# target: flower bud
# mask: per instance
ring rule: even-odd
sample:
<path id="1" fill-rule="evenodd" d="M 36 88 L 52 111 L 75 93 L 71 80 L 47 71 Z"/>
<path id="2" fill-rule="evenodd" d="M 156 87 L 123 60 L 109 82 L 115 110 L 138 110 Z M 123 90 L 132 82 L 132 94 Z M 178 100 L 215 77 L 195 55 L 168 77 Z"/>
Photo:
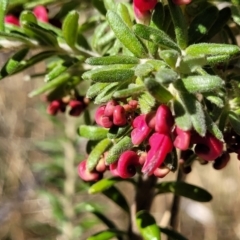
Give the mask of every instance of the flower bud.
<path id="1" fill-rule="evenodd" d="M 168 168 L 157 168 L 153 173 L 156 177 L 161 178 L 165 177 L 170 171 L 170 169 Z"/>
<path id="2" fill-rule="evenodd" d="M 134 145 L 138 145 L 142 143 L 148 136 L 150 133 L 152 129 L 148 126 L 145 120 L 146 116 L 146 115 L 143 114 L 135 118 L 132 124 L 133 128 L 134 128 L 131 133 L 131 138 L 132 142 Z"/>
<path id="3" fill-rule="evenodd" d="M 71 100 L 69 103 L 70 108 L 71 108 L 69 112 L 69 115 L 74 116 L 79 116 L 82 112 L 84 108 L 83 103 L 77 100 Z"/>
<path id="4" fill-rule="evenodd" d="M 157 4 L 157 0 L 133 0 L 133 5 L 142 12 L 150 10 L 153 10 L 156 4 Z"/>
<path id="5" fill-rule="evenodd" d="M 109 169 L 112 175 L 115 176 L 119 176 L 118 169 L 117 170 L 118 162 L 118 161 L 115 162 L 109 165 Z"/>
<path id="6" fill-rule="evenodd" d="M 113 116 L 113 121 L 114 125 L 119 126 L 123 126 L 127 123 L 126 114 L 124 108 L 120 105 L 118 105 L 114 107 Z"/>
<path id="7" fill-rule="evenodd" d="M 151 19 L 151 15 L 150 11 L 146 10 L 147 11 L 142 11 L 134 5 L 133 8 L 134 6 L 134 12 L 136 19 L 137 23 L 140 23 L 145 25 L 149 25 Z"/>
<path id="8" fill-rule="evenodd" d="M 109 101 L 106 105 L 106 107 L 104 111 L 104 115 L 110 117 L 114 116 L 113 115 L 114 109 L 116 105 L 118 105 L 117 101 L 113 100 Z"/>
<path id="9" fill-rule="evenodd" d="M 97 181 L 101 179 L 102 178 L 102 174 L 96 171 L 91 171 L 93 172 L 88 171 L 86 167 L 87 160 L 83 160 L 78 166 L 78 173 L 79 177 L 85 181 Z"/>
<path id="10" fill-rule="evenodd" d="M 6 24 L 7 23 L 12 24 L 17 26 L 21 25 L 19 23 L 19 19 L 13 15 L 9 14 L 11 15 L 6 15 L 4 20 Z"/>
<path id="11" fill-rule="evenodd" d="M 118 173 L 121 178 L 128 178 L 133 177 L 136 173 L 136 168 L 139 164 L 139 158 L 137 154 L 133 151 L 128 150 L 128 151 L 123 152 L 120 157 L 118 161 L 118 163 L 117 167 Z"/>
<path id="12" fill-rule="evenodd" d="M 174 120 L 171 111 L 168 106 L 167 106 L 163 104 L 159 106 L 157 111 L 156 114 L 156 121 L 155 128 L 156 132 L 164 134 L 169 134 L 174 123 Z"/>
<path id="13" fill-rule="evenodd" d="M 49 104 L 47 109 L 47 113 L 51 115 L 56 115 L 61 108 L 62 103 L 61 100 L 55 100 L 53 101 Z"/>
<path id="14" fill-rule="evenodd" d="M 148 152 L 146 161 L 145 162 L 143 166 L 142 171 L 144 174 L 151 175 L 157 168 L 161 166 L 161 165 L 164 161 L 168 153 L 170 153 L 172 150 L 173 145 L 172 142 L 171 137 L 170 139 L 169 135 L 157 133 L 154 133 L 149 139 L 150 149 Z"/>
<path id="15" fill-rule="evenodd" d="M 47 10 L 44 6 L 38 5 L 40 6 L 36 6 L 33 10 L 34 15 L 35 15 L 38 20 L 44 22 L 48 22 L 48 14 Z"/>
<path id="16" fill-rule="evenodd" d="M 173 143 L 175 147 L 181 150 L 187 150 L 189 148 L 191 136 L 191 131 L 185 131 L 181 129 L 178 127 L 176 127 L 176 130 L 177 136 L 174 141 L 174 143 Z"/>
<path id="17" fill-rule="evenodd" d="M 95 115 L 95 120 L 97 124 L 106 128 L 108 128 L 112 127 L 113 124 L 111 119 L 109 117 L 105 116 L 104 117 L 104 113 L 106 106 L 107 105 L 102 105 L 104 106 L 101 106 L 96 110 Z"/>

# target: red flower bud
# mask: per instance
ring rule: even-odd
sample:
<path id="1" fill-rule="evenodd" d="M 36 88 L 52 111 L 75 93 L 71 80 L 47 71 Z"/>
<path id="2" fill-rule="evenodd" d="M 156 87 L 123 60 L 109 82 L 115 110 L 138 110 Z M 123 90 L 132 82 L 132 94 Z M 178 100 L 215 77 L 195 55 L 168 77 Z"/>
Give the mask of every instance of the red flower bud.
<path id="1" fill-rule="evenodd" d="M 162 105 L 158 107 L 158 109 L 156 113 L 156 121 L 155 128 L 156 132 L 165 134 L 169 134 L 174 123 L 174 120 L 171 112 L 168 106 L 162 104 Z"/>
<path id="2" fill-rule="evenodd" d="M 19 19 L 13 15 L 6 15 L 4 20 L 6 24 L 7 23 L 12 24 L 17 26 L 21 25 L 19 23 Z"/>
<path id="3" fill-rule="evenodd" d="M 97 164 L 96 169 L 97 172 L 105 172 L 107 168 L 107 166 L 105 164 L 105 159 L 103 158 L 101 158 Z"/>
<path id="4" fill-rule="evenodd" d="M 53 101 L 49 104 L 47 109 L 47 113 L 51 115 L 56 115 L 61 108 L 62 103 L 61 100 L 55 100 Z"/>
<path id="5" fill-rule="evenodd" d="M 194 137 L 193 142 L 194 140 L 196 144 L 197 143 L 194 150 L 197 155 L 204 160 L 210 161 L 214 160 L 222 154 L 223 148 L 223 142 L 222 142 L 211 134 L 209 133 L 207 133 L 205 137 L 195 136 Z"/>
<path id="6" fill-rule="evenodd" d="M 153 174 L 156 169 L 161 166 L 161 165 L 164 161 L 168 153 L 172 151 L 172 147 L 173 147 L 172 141 L 169 135 L 157 133 L 154 133 L 149 139 L 149 143 L 151 148 L 148 153 L 147 156 L 147 158 L 142 169 L 142 172 L 145 174 L 149 175 Z"/>
<path id="7" fill-rule="evenodd" d="M 124 108 L 120 105 L 118 105 L 114 107 L 113 116 L 113 121 L 114 125 L 120 126 L 124 126 L 127 122 L 126 115 Z"/>
<path id="8" fill-rule="evenodd" d="M 106 105 L 106 107 L 104 111 L 104 115 L 110 117 L 114 116 L 113 115 L 114 109 L 116 105 L 118 105 L 117 101 L 113 100 L 109 101 Z"/>
<path id="9" fill-rule="evenodd" d="M 158 168 L 153 172 L 155 173 L 153 173 L 156 177 L 161 178 L 165 177 L 170 171 L 170 169 L 168 168 Z"/>
<path id="10" fill-rule="evenodd" d="M 150 10 L 153 10 L 156 4 L 157 4 L 157 0 L 133 0 L 133 5 L 142 12 Z"/>
<path id="11" fill-rule="evenodd" d="M 151 131 L 151 129 L 147 124 L 145 120 L 146 116 L 147 115 L 141 115 L 137 117 L 136 117 L 133 122 L 132 125 L 134 129 L 132 130 L 131 134 L 131 138 L 132 142 L 134 145 L 138 145 L 142 143 L 148 136 Z"/>
<path id="12" fill-rule="evenodd" d="M 69 110 L 69 115 L 74 116 L 79 116 L 82 112 L 84 108 L 84 107 L 83 103 L 77 100 L 71 100 L 69 103 L 69 105 L 71 108 L 70 112 Z"/>
<path id="13" fill-rule="evenodd" d="M 118 170 L 117 165 L 118 167 L 118 161 L 115 162 L 109 165 L 109 169 L 110 171 L 113 176 L 119 176 Z"/>
<path id="14" fill-rule="evenodd" d="M 102 174 L 96 171 L 91 171 L 93 172 L 88 171 L 86 167 L 87 160 L 83 160 L 78 166 L 78 174 L 82 180 L 83 179 L 85 181 L 97 181 L 102 178 Z"/>
<path id="15" fill-rule="evenodd" d="M 139 164 L 139 158 L 137 154 L 133 151 L 128 150 L 128 151 L 123 152 L 120 157 L 118 161 L 117 167 L 118 173 L 121 178 L 128 178 L 133 177 L 136 173 L 136 166 L 140 165 Z"/>
<path id="16" fill-rule="evenodd" d="M 191 0 L 173 0 L 173 3 L 177 5 L 186 5 L 192 2 L 191 1 Z"/>
<path id="17" fill-rule="evenodd" d="M 96 110 L 95 115 L 95 120 L 97 124 L 106 128 L 108 128 L 112 127 L 113 124 L 111 119 L 109 117 L 105 116 L 104 117 L 104 113 L 106 106 L 107 105 L 102 105 L 104 106 L 101 106 Z"/>
<path id="18" fill-rule="evenodd" d="M 35 15 L 38 20 L 44 22 L 48 22 L 48 14 L 47 9 L 43 6 L 40 5 L 36 7 L 33 9 L 34 16 Z"/>
<path id="19" fill-rule="evenodd" d="M 133 8 L 134 6 L 134 13 L 138 24 L 139 23 L 147 25 L 149 24 L 151 18 L 151 14 L 149 10 L 145 10 L 143 11 L 139 9 L 139 8 L 134 5 Z"/>
<path id="20" fill-rule="evenodd" d="M 174 143 L 173 143 L 175 147 L 181 150 L 187 150 L 189 148 L 191 136 L 191 131 L 185 131 L 177 127 L 176 128 L 177 137 L 175 138 Z"/>

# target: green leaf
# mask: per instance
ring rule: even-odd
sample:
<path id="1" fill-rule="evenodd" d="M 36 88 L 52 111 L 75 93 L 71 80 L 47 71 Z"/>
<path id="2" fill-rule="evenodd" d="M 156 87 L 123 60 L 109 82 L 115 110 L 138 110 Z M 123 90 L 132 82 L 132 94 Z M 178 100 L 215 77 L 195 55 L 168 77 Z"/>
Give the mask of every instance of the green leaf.
<path id="1" fill-rule="evenodd" d="M 212 26 L 218 17 L 218 8 L 214 6 L 210 6 L 202 11 L 198 14 L 196 16 L 192 21 L 190 25 L 188 30 L 189 40 L 189 44 L 191 44 L 195 43 L 205 35 L 209 32 L 209 30 Z"/>
<path id="2" fill-rule="evenodd" d="M 30 11 L 24 10 L 26 11 L 21 12 L 20 18 L 20 22 L 21 24 L 25 22 L 27 22 L 32 23 L 30 22 L 37 24 L 37 20 L 35 15 Z"/>
<path id="3" fill-rule="evenodd" d="M 217 56 L 215 55 L 221 56 L 219 55 L 224 56 L 224 55 L 229 57 L 239 53 L 240 52 L 240 48 L 238 46 L 229 44 L 225 44 L 209 43 L 201 43 L 197 44 L 194 44 L 190 46 L 185 50 L 186 54 L 188 54 L 194 56 L 198 56 L 203 54 L 207 56 Z"/>
<path id="4" fill-rule="evenodd" d="M 182 78 L 184 79 L 182 80 L 185 87 L 190 93 L 198 93 L 214 91 L 223 86 L 224 82 L 220 77 L 211 75 L 206 75 L 202 76 L 190 76 L 186 78 Z"/>
<path id="5" fill-rule="evenodd" d="M 18 48 L 21 42 L 23 46 L 24 45 L 35 46 L 36 44 L 29 38 L 22 35 L 16 33 L 12 33 L 0 32 L 0 38 L 4 40 L 3 42 L 1 41 L 0 40 L 0 45 L 5 48 L 10 48 L 13 46 Z M 10 41 L 11 44 L 7 43 L 5 43 L 6 40 Z M 10 44 L 10 47 L 9 46 Z"/>
<path id="6" fill-rule="evenodd" d="M 24 21 L 22 24 L 24 31 L 28 36 L 35 39 L 44 45 L 49 46 L 57 47 L 58 45 L 57 39 L 55 33 L 42 27 L 32 22 L 28 22 Z"/>
<path id="7" fill-rule="evenodd" d="M 77 36 L 78 24 L 79 16 L 77 12 L 78 11 L 72 10 L 74 11 L 69 12 L 67 16 L 65 18 L 63 22 L 63 24 L 62 29 L 64 38 L 69 46 L 74 48 Z"/>
<path id="8" fill-rule="evenodd" d="M 174 26 L 175 33 L 178 46 L 182 49 L 184 49 L 187 47 L 188 41 L 188 34 L 187 29 L 188 29 L 185 17 L 180 6 L 175 4 L 172 0 L 168 0 L 168 5 L 170 12 L 171 16 Z"/>
<path id="9" fill-rule="evenodd" d="M 171 69 L 160 69 L 156 74 L 156 81 L 161 84 L 168 84 L 174 82 L 178 79 L 178 74 L 174 71 Z"/>
<path id="10" fill-rule="evenodd" d="M 145 86 L 142 86 L 137 85 L 133 86 L 132 88 L 132 86 L 126 89 L 116 91 L 113 93 L 113 97 L 116 98 L 125 98 L 135 96 L 140 94 L 146 90 Z"/>
<path id="11" fill-rule="evenodd" d="M 116 8 L 116 5 L 114 0 L 103 0 L 105 7 L 107 10 L 112 10 L 113 12 Z"/>
<path id="12" fill-rule="evenodd" d="M 238 115 L 234 112 L 233 111 L 229 111 L 228 118 L 231 125 L 234 131 L 239 135 L 240 135 L 240 119 Z"/>
<path id="13" fill-rule="evenodd" d="M 106 164 L 109 165 L 113 163 L 118 160 L 120 156 L 124 151 L 129 150 L 133 147 L 133 145 L 130 137 L 129 136 L 125 136 L 112 147 L 109 151 L 105 161 L 106 161 Z"/>
<path id="14" fill-rule="evenodd" d="M 124 3 L 119 3 L 117 7 L 117 12 L 119 15 L 129 28 L 131 28 L 133 25 L 131 17 L 127 7 Z"/>
<path id="15" fill-rule="evenodd" d="M 174 111 L 175 115 L 175 121 L 177 126 L 181 129 L 185 131 L 191 130 L 192 128 L 192 123 L 190 114 L 188 112 L 183 105 L 182 102 L 176 99 L 174 99 L 173 104 Z"/>
<path id="16" fill-rule="evenodd" d="M 103 89 L 109 85 L 109 83 L 104 83 L 98 82 L 96 83 L 95 83 L 88 88 L 86 95 L 89 98 L 93 98 L 99 94 Z"/>
<path id="17" fill-rule="evenodd" d="M 108 240 L 121 236 L 126 235 L 126 232 L 121 231 L 116 229 L 109 229 L 107 230 L 103 230 L 99 232 L 98 232 L 91 236 L 86 239 L 88 240 Z M 118 237 L 117 239 L 119 239 Z"/>
<path id="18" fill-rule="evenodd" d="M 129 214 L 130 214 L 130 209 L 128 204 L 124 196 L 118 189 L 113 186 L 109 188 L 104 191 L 103 194 L 106 196 L 121 208 L 126 212 Z"/>
<path id="19" fill-rule="evenodd" d="M 146 63 L 142 63 L 144 64 L 139 64 L 135 69 L 135 75 L 138 77 L 145 77 L 150 75 L 154 69 L 154 66 L 152 64 Z"/>
<path id="20" fill-rule="evenodd" d="M 134 65 L 130 64 L 116 64 L 114 65 L 106 66 L 85 72 L 82 76 L 83 79 L 86 80 L 90 80 L 98 82 L 119 82 L 126 81 L 134 77 L 134 71 L 135 70 L 131 69 Z"/>
<path id="21" fill-rule="evenodd" d="M 139 59 L 135 57 L 131 56 L 115 55 L 116 56 L 110 55 L 112 56 L 98 57 L 91 57 L 85 60 L 87 61 L 84 61 L 88 64 L 93 65 L 104 65 L 121 64 L 137 64 L 139 63 Z"/>
<path id="22" fill-rule="evenodd" d="M 136 214 L 136 222 L 139 230 L 144 240 L 161 240 L 161 233 L 159 228 L 157 225 L 155 220 L 147 211 L 143 210 Z"/>
<path id="23" fill-rule="evenodd" d="M 2 69 L 1 70 L 0 75 L 0 79 L 2 79 L 7 76 L 13 74 L 20 65 L 22 60 L 24 59 L 27 54 L 29 50 L 28 48 L 23 48 L 17 52 L 10 58 L 8 60 L 4 65 Z"/>
<path id="24" fill-rule="evenodd" d="M 70 75 L 67 73 L 65 73 L 61 75 L 51 81 L 47 83 L 41 87 L 33 91 L 27 96 L 32 97 L 33 97 L 37 95 L 41 94 L 49 90 L 51 90 L 65 83 L 70 79 Z"/>
<path id="25" fill-rule="evenodd" d="M 5 25 L 4 17 L 5 19 L 5 14 L 8 6 L 8 2 L 10 1 L 6 0 L 1 0 L 0 3 L 0 31 L 4 31 L 5 30 L 4 23 Z"/>
<path id="26" fill-rule="evenodd" d="M 163 3 L 159 2 L 158 2 L 155 7 L 153 11 L 151 21 L 151 25 L 153 25 L 162 30 L 163 30 L 163 24 L 165 16 L 164 8 Z"/>
<path id="27" fill-rule="evenodd" d="M 173 49 L 179 51 L 181 51 L 180 50 L 176 43 L 164 32 L 158 29 L 141 24 L 137 24 L 135 25 L 134 25 L 133 29 L 136 35 L 140 36 L 142 38 L 152 42 L 159 45 L 160 47 Z"/>
<path id="28" fill-rule="evenodd" d="M 157 194 L 170 193 L 172 193 L 176 195 L 185 197 L 196 201 L 203 202 L 208 202 L 212 200 L 212 195 L 207 191 L 197 186 L 189 184 L 185 182 L 179 182 L 181 181 L 173 182 L 175 181 L 170 181 L 168 182 L 163 182 L 156 185 L 156 189 L 158 190 Z"/>
<path id="29" fill-rule="evenodd" d="M 106 17 L 107 17 L 108 22 L 115 35 L 124 46 L 137 57 L 145 57 L 146 55 L 146 50 L 145 48 L 135 35 L 130 29 L 124 22 L 120 17 L 118 14 L 113 11 L 109 10 Z"/>
<path id="30" fill-rule="evenodd" d="M 154 97 L 148 92 L 143 92 L 145 93 L 142 93 L 138 99 L 138 101 L 141 111 L 141 113 L 146 114 L 150 112 L 155 105 L 156 101 Z"/>
<path id="31" fill-rule="evenodd" d="M 119 127 L 115 125 L 114 126 L 110 128 L 108 134 L 107 132 L 107 137 L 110 139 L 116 139 L 121 137 L 127 134 L 127 133 L 130 129 L 130 126 L 128 125 L 123 127 Z"/>
<path id="32" fill-rule="evenodd" d="M 101 140 L 107 137 L 108 129 L 96 126 L 82 125 L 81 125 L 78 130 L 78 134 L 82 137 L 84 137 L 90 140 Z"/>
<path id="33" fill-rule="evenodd" d="M 160 56 L 171 68 L 175 68 L 177 60 L 179 56 L 179 53 L 177 51 L 173 50 L 164 50 L 160 52 Z"/>
<path id="34" fill-rule="evenodd" d="M 161 233 L 163 233 L 168 236 L 171 240 L 188 240 L 188 239 L 179 233 L 172 229 L 167 228 L 159 227 L 161 231 Z"/>
<path id="35" fill-rule="evenodd" d="M 173 97 L 171 93 L 163 86 L 159 83 L 153 78 L 146 78 L 144 81 L 144 83 L 146 87 L 149 92 L 155 99 L 161 103 L 168 103 Z"/>
<path id="36" fill-rule="evenodd" d="M 101 157 L 104 153 L 105 152 L 111 147 L 112 143 L 112 141 L 110 139 L 106 138 L 102 140 L 101 140 L 93 149 L 89 155 L 87 159 L 87 169 L 90 171 L 92 171 L 96 166 Z"/>
<path id="37" fill-rule="evenodd" d="M 94 194 L 105 191 L 106 190 L 112 187 L 116 183 L 120 181 L 123 181 L 123 179 L 115 177 L 111 177 L 113 178 L 106 178 L 102 179 L 99 181 L 95 183 L 89 188 L 88 193 L 90 194 Z"/>

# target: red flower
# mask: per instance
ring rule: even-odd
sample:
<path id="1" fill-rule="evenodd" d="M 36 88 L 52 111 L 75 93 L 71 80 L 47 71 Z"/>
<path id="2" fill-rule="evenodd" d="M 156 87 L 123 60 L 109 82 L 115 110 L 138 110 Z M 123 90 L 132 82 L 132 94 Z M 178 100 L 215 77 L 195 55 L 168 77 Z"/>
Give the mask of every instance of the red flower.
<path id="1" fill-rule="evenodd" d="M 84 108 L 84 106 L 82 102 L 78 100 L 71 100 L 69 103 L 70 108 L 71 108 L 69 112 L 69 115 L 74 116 L 79 116 L 82 112 Z"/>
<path id="2" fill-rule="evenodd" d="M 111 119 L 110 118 L 110 117 L 104 115 L 104 110 L 105 112 L 106 105 L 102 105 L 104 106 L 101 106 L 96 110 L 95 115 L 95 120 L 97 124 L 106 128 L 108 128 L 112 127 L 113 123 Z"/>
<path id="3" fill-rule="evenodd" d="M 142 143 L 148 136 L 152 129 L 148 126 L 145 120 L 146 119 L 146 115 L 141 115 L 137 117 L 136 117 L 133 122 L 132 125 L 134 129 L 132 130 L 131 134 L 131 138 L 132 142 L 134 145 L 138 145 Z"/>
<path id="4" fill-rule="evenodd" d="M 61 111 L 62 101 L 60 100 L 56 100 L 52 101 L 49 105 L 47 109 L 47 113 L 51 115 L 55 115 L 57 114 L 60 109 Z"/>
<path id="5" fill-rule="evenodd" d="M 133 1 L 134 7 L 135 7 L 140 11 L 142 12 L 154 9 L 155 5 L 157 4 L 157 0 L 135 0 Z"/>
<path id="6" fill-rule="evenodd" d="M 12 24 L 17 26 L 21 25 L 19 23 L 19 19 L 13 15 L 6 15 L 4 20 L 6 24 L 7 23 Z"/>
<path id="7" fill-rule="evenodd" d="M 149 175 L 153 174 L 156 169 L 161 166 L 161 165 L 164 161 L 168 153 L 172 151 L 172 147 L 173 147 L 172 141 L 169 135 L 157 133 L 154 133 L 149 139 L 149 143 L 151 147 L 147 155 L 147 158 L 143 166 L 142 171 L 145 174 Z"/>
<path id="8" fill-rule="evenodd" d="M 34 16 L 35 15 L 38 20 L 44 22 L 48 22 L 48 14 L 47 9 L 43 6 L 40 5 L 36 7 L 33 9 Z"/>
<path id="9" fill-rule="evenodd" d="M 114 107 L 113 116 L 113 121 L 114 125 L 119 126 L 124 126 L 127 122 L 125 110 L 121 105 L 118 105 Z"/>
<path id="10" fill-rule="evenodd" d="M 187 150 L 189 148 L 191 136 L 191 131 L 185 131 L 181 129 L 178 127 L 176 127 L 176 130 L 177 136 L 174 141 L 174 143 L 173 143 L 175 147 L 181 150 Z"/>

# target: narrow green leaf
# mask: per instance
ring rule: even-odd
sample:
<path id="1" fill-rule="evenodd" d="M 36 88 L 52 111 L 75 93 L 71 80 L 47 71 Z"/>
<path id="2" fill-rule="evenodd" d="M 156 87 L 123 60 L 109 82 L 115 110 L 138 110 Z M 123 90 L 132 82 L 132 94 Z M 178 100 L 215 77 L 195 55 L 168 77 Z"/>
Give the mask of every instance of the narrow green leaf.
<path id="1" fill-rule="evenodd" d="M 232 56 L 239 53 L 240 52 L 240 48 L 237 46 L 229 44 L 225 44 L 209 43 L 200 43 L 198 44 L 194 44 L 190 46 L 185 50 L 187 55 L 188 54 L 194 56 L 202 55 L 203 54 L 209 56 L 214 56 L 219 55 L 224 56 Z"/>
<path id="2" fill-rule="evenodd" d="M 224 102 L 222 98 L 214 95 L 214 93 L 207 93 L 209 92 L 203 94 L 206 99 L 210 102 L 216 105 L 217 107 L 222 108 L 224 107 Z"/>
<path id="3" fill-rule="evenodd" d="M 142 93 L 138 99 L 138 101 L 141 111 L 141 113 L 146 114 L 150 112 L 155 105 L 156 101 L 156 100 L 149 92 L 146 92 Z"/>
<path id="4" fill-rule="evenodd" d="M 109 83 L 102 83 L 96 82 L 98 83 L 95 83 L 88 88 L 86 95 L 89 98 L 93 98 L 99 94 L 105 87 L 109 85 Z"/>
<path id="5" fill-rule="evenodd" d="M 238 115 L 234 112 L 233 111 L 229 111 L 228 118 L 231 125 L 235 132 L 239 135 L 240 135 L 240 119 Z"/>
<path id="6" fill-rule="evenodd" d="M 115 238 L 120 239 L 116 237 L 126 235 L 126 232 L 121 231 L 117 229 L 109 229 L 107 230 L 103 230 L 99 232 L 98 232 L 91 236 L 86 239 L 89 240 L 109 240 L 113 238 Z"/>
<path id="7" fill-rule="evenodd" d="M 106 138 L 102 140 L 94 147 L 94 148 L 89 155 L 87 161 L 87 169 L 90 171 L 92 171 L 96 166 L 101 157 L 104 153 L 105 152 L 111 147 L 112 143 L 112 141 L 110 139 Z"/>
<path id="8" fill-rule="evenodd" d="M 112 187 L 116 183 L 120 181 L 122 181 L 122 179 L 115 177 L 111 177 L 113 178 L 106 178 L 102 179 L 99 181 L 95 183 L 89 188 L 88 193 L 90 194 L 94 194 L 105 191 L 106 190 Z"/>
<path id="9" fill-rule="evenodd" d="M 104 4 L 106 9 L 109 10 L 115 11 L 116 7 L 116 4 L 114 0 L 103 0 Z"/>
<path id="10" fill-rule="evenodd" d="M 136 220 L 137 226 L 144 240 L 161 240 L 161 233 L 159 228 L 157 225 L 155 220 L 153 216 L 151 215 L 146 211 L 142 210 L 136 214 Z"/>
<path id="11" fill-rule="evenodd" d="M 140 86 L 136 85 L 136 86 L 128 88 L 128 89 L 119 90 L 113 93 L 113 97 L 116 98 L 125 98 L 130 97 L 141 94 L 144 90 L 146 90 L 145 86 Z"/>
<path id="12" fill-rule="evenodd" d="M 33 12 L 25 10 L 26 11 L 21 12 L 20 19 L 20 23 L 27 22 L 32 23 L 30 22 L 37 24 L 37 20 L 35 14 L 34 16 Z"/>
<path id="13" fill-rule="evenodd" d="M 74 47 L 76 40 L 77 36 L 78 24 L 79 16 L 77 12 L 77 11 L 74 10 L 70 12 L 69 13 L 65 18 L 63 22 L 63 24 L 62 29 L 64 38 L 69 46 L 72 47 Z"/>
<path id="14" fill-rule="evenodd" d="M 180 6 L 175 4 L 172 0 L 168 0 L 168 5 L 173 23 L 176 36 L 177 43 L 178 45 L 181 49 L 185 49 L 187 47 L 188 41 L 188 34 L 187 29 L 188 29 L 185 17 Z"/>
<path id="15" fill-rule="evenodd" d="M 6 11 L 8 4 L 9 1 L 7 0 L 1 0 L 0 3 L 0 31 L 4 31 L 5 30 L 4 23 L 5 25 L 5 21 L 4 20 Z"/>
<path id="16" fill-rule="evenodd" d="M 113 163 L 118 160 L 118 159 L 123 152 L 127 150 L 130 150 L 133 146 L 131 139 L 129 136 L 125 136 L 110 149 L 106 158 L 106 164 L 109 165 Z"/>
<path id="17" fill-rule="evenodd" d="M 161 103 L 168 103 L 173 97 L 171 93 L 163 86 L 159 83 L 153 78 L 146 78 L 144 81 L 145 86 L 149 92 L 155 99 Z"/>
<path id="18" fill-rule="evenodd" d="M 135 69 L 135 75 L 138 77 L 146 77 L 150 75 L 154 69 L 154 66 L 152 64 L 146 63 L 142 63 L 144 64 L 139 64 Z"/>
<path id="19" fill-rule="evenodd" d="M 116 139 L 121 137 L 125 135 L 126 135 L 126 133 L 130 130 L 130 126 L 128 125 L 123 127 L 119 127 L 115 125 L 114 126 L 110 128 L 108 134 L 107 132 L 107 137 L 110 139 Z"/>
<path id="20" fill-rule="evenodd" d="M 85 60 L 87 61 L 84 61 L 88 64 L 93 65 L 104 65 L 121 64 L 137 64 L 139 63 L 139 59 L 135 57 L 131 56 L 115 55 L 116 56 L 112 55 L 111 56 L 99 57 L 91 57 Z"/>
<path id="21" fill-rule="evenodd" d="M 23 44 L 26 44 L 30 46 L 34 46 L 37 44 L 33 43 L 33 41 L 29 38 L 24 36 L 16 33 L 12 33 L 0 32 L 0 38 L 6 40 L 11 41 L 12 46 L 19 47 L 19 42 Z M 1 43 L 1 40 L 0 42 L 2 47 L 7 48 L 9 48 L 8 44 Z"/>
<path id="22" fill-rule="evenodd" d="M 221 55 L 207 56 L 206 60 L 208 65 L 212 66 L 216 65 L 220 63 L 228 62 L 230 60 L 231 56 L 226 54 L 223 54 Z"/>
<path id="23" fill-rule="evenodd" d="M 172 240 L 188 240 L 188 239 L 179 233 L 172 229 L 167 228 L 159 227 L 161 231 L 161 233 L 162 233 L 166 235 Z"/>
<path id="24" fill-rule="evenodd" d="M 0 75 L 0 79 L 4 78 L 5 77 L 14 73 L 19 66 L 21 61 L 24 59 L 27 54 L 29 50 L 28 48 L 23 48 L 17 52 L 10 58 L 8 60 L 4 65 L 2 69 L 1 70 Z"/>
<path id="25" fill-rule="evenodd" d="M 165 15 L 165 13 L 163 3 L 159 2 L 158 2 L 155 7 L 153 11 L 151 21 L 151 25 L 154 25 L 155 26 L 161 30 L 163 30 L 163 26 Z"/>
<path id="26" fill-rule="evenodd" d="M 191 44 L 195 43 L 209 32 L 210 29 L 218 17 L 218 8 L 214 6 L 210 6 L 202 11 L 198 14 L 195 17 L 192 21 L 190 25 L 188 30 L 189 40 L 189 44 Z"/>
<path id="27" fill-rule="evenodd" d="M 126 81 L 134 77 L 134 71 L 135 70 L 131 69 L 134 65 L 130 64 L 116 64 L 114 65 L 106 66 L 85 72 L 82 76 L 83 79 L 86 80 L 90 80 L 98 82 L 119 82 Z"/>
<path id="28" fill-rule="evenodd" d="M 192 128 L 192 123 L 190 114 L 188 112 L 183 105 L 181 101 L 179 101 L 176 99 L 174 99 L 173 104 L 174 111 L 175 115 L 175 121 L 177 126 L 181 129 L 185 131 L 191 130 Z"/>
<path id="29" fill-rule="evenodd" d="M 65 83 L 70 79 L 70 75 L 68 73 L 64 73 L 66 74 L 63 74 L 58 77 L 47 83 L 41 87 L 33 91 L 27 96 L 32 97 L 33 97 L 37 95 L 41 94 L 49 90 L 53 90 L 52 89 L 57 87 Z"/>
<path id="30" fill-rule="evenodd" d="M 173 49 L 179 51 L 181 51 L 180 50 L 176 43 L 164 32 L 158 29 L 141 24 L 137 24 L 135 25 L 134 25 L 133 29 L 136 35 L 137 35 L 142 38 L 152 42 L 159 45 L 160 47 Z"/>
<path id="31" fill-rule="evenodd" d="M 171 68 L 175 68 L 177 60 L 179 56 L 179 55 L 178 51 L 172 50 L 164 50 L 160 52 L 160 56 Z"/>
<path id="32" fill-rule="evenodd" d="M 113 186 L 109 188 L 104 191 L 103 194 L 106 196 L 121 208 L 126 212 L 129 214 L 130 214 L 130 209 L 128 204 L 124 196 L 116 187 Z"/>
<path id="33" fill-rule="evenodd" d="M 200 92 L 198 93 L 214 91 L 218 89 L 223 86 L 224 82 L 220 77 L 211 75 L 205 75 L 203 76 L 190 76 L 182 80 L 185 87 L 190 93 L 195 93 Z"/>
<path id="34" fill-rule="evenodd" d="M 145 57 L 146 55 L 146 50 L 145 48 L 135 35 L 130 29 L 123 21 L 118 14 L 113 11 L 109 10 L 106 17 L 111 28 L 115 34 L 115 35 L 124 46 L 137 57 Z"/>
<path id="35" fill-rule="evenodd" d="M 171 69 L 160 69 L 156 74 L 156 81 L 161 84 L 168 84 L 174 82 L 178 79 L 178 74 L 174 71 Z"/>
<path id="36" fill-rule="evenodd" d="M 167 182 L 163 182 L 156 185 L 156 189 L 158 190 L 157 194 L 170 193 L 172 193 L 176 195 L 181 196 L 192 199 L 193 200 L 201 202 L 208 202 L 212 200 L 212 195 L 207 191 L 197 186 L 189 184 L 185 182 L 179 182 L 181 181 L 173 182 L 175 181 L 171 181 Z"/>
<path id="37" fill-rule="evenodd" d="M 90 140 L 101 140 L 107 137 L 108 129 L 102 127 L 94 126 L 85 125 L 81 125 L 78 130 L 78 134 L 82 137 L 84 137 Z"/>
<path id="38" fill-rule="evenodd" d="M 131 28 L 133 25 L 133 23 L 129 12 L 127 6 L 123 3 L 119 3 L 117 7 L 117 12 L 119 15 L 129 28 Z"/>

